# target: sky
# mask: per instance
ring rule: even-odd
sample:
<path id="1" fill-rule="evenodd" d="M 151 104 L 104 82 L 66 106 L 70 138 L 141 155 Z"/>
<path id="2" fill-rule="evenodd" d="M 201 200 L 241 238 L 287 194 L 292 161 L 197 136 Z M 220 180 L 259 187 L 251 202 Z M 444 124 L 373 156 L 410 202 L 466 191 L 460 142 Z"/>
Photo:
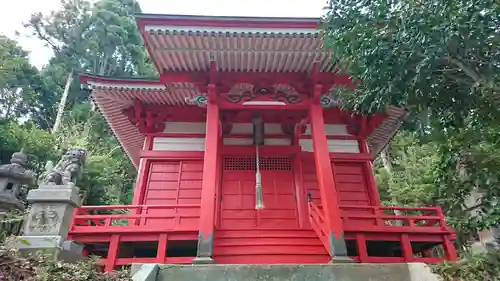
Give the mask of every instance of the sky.
<path id="1" fill-rule="evenodd" d="M 197 15 L 228 16 L 249 16 L 272 17 L 320 17 L 322 13 L 322 8 L 326 5 L 326 0 L 249 0 L 251 1 L 233 0 L 137 0 L 142 8 L 143 13 L 170 14 Z M 40 68 L 47 63 L 51 55 L 51 50 L 44 46 L 43 43 L 31 36 L 30 32 L 23 27 L 23 23 L 27 22 L 33 13 L 40 12 L 47 14 L 58 8 L 60 4 L 60 0 L 0 0 L 1 7 L 0 12 L 0 33 L 18 41 L 23 48 L 30 52 L 30 60 L 32 64 Z M 21 34 L 16 37 L 16 31 Z"/>

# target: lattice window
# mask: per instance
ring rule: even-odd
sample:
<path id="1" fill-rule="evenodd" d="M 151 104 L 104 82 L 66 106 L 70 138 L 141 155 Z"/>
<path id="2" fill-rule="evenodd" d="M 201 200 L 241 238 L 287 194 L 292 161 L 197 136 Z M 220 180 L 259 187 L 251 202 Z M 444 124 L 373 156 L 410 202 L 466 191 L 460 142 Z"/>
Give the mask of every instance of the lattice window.
<path id="1" fill-rule="evenodd" d="M 223 159 L 223 170 L 247 170 L 256 171 L 256 161 L 255 157 L 228 157 Z M 271 171 L 271 170 L 280 171 L 292 171 L 292 164 L 290 159 L 286 157 L 260 157 L 260 169 L 264 171 L 266 170 Z"/>

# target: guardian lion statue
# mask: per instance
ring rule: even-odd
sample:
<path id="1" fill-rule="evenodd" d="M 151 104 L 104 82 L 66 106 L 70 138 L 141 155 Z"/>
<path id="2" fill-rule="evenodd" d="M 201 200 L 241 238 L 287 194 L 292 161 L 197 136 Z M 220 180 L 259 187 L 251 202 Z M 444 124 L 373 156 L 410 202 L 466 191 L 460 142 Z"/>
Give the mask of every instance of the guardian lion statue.
<path id="1" fill-rule="evenodd" d="M 85 163 L 87 154 L 86 150 L 82 148 L 72 148 L 66 152 L 66 153 L 56 165 L 55 167 L 48 167 L 52 165 L 46 165 L 47 170 L 41 181 L 41 184 L 54 185 L 75 185 L 77 180 L 81 177 Z"/>

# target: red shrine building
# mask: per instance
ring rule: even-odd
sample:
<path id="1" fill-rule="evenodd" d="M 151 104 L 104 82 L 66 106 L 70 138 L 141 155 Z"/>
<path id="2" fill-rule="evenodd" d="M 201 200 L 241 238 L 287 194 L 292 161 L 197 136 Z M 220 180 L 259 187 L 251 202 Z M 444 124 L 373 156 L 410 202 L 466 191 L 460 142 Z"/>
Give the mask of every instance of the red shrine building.
<path id="1" fill-rule="evenodd" d="M 339 262 L 381 263 L 420 262 L 432 263 L 456 259 L 453 230 L 449 228 L 439 207 L 406 208 L 382 206 L 372 172 L 372 162 L 396 132 L 407 113 L 404 108 L 390 107 L 384 112 L 366 116 L 340 110 L 334 88 L 353 86 L 348 76 L 331 60 L 329 51 L 323 48 L 316 18 L 254 18 L 165 15 L 137 15 L 137 23 L 149 54 L 159 73 L 158 80 L 130 79 L 83 75 L 80 80 L 91 92 L 91 96 L 138 172 L 132 205 L 119 206 L 84 206 L 76 210 L 68 239 L 84 245 L 86 254 L 99 255 L 106 270 L 133 263 L 297 264 Z M 432 256 L 430 249 L 441 246 L 444 256 Z"/>

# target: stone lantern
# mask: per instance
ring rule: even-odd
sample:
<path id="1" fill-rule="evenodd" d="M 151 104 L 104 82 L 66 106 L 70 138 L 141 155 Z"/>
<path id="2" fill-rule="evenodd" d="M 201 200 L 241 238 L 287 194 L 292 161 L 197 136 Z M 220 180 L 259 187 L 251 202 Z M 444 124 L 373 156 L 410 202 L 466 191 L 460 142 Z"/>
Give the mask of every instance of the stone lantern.
<path id="1" fill-rule="evenodd" d="M 0 217 L 13 210 L 24 210 L 24 204 L 20 197 L 21 193 L 21 187 L 24 185 L 32 185 L 36 184 L 36 175 L 32 171 L 27 169 L 27 156 L 22 150 L 13 154 L 10 161 L 10 164 L 0 165 Z"/>

